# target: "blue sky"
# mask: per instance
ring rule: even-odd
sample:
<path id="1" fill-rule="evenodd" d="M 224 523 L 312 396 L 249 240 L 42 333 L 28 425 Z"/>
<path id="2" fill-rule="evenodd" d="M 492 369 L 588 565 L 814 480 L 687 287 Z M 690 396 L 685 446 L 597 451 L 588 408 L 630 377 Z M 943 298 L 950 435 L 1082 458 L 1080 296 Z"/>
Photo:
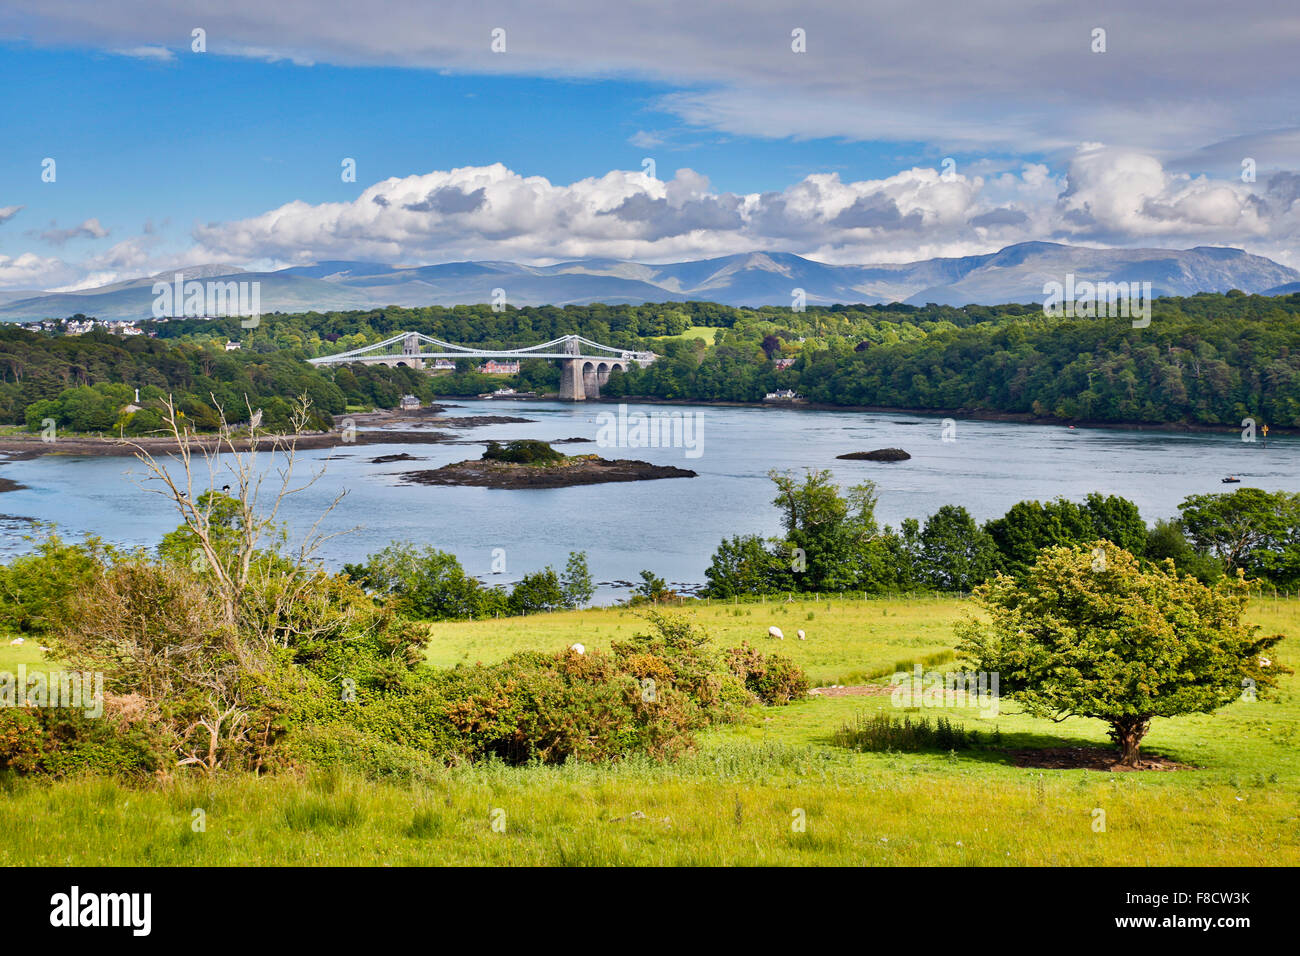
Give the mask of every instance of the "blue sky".
<path id="1" fill-rule="evenodd" d="M 341 158 L 356 158 L 359 185 L 412 172 L 501 162 L 518 172 L 565 183 L 618 168 L 640 171 L 644 157 L 653 156 L 670 172 L 681 165 L 706 173 L 716 187 L 737 192 L 777 191 L 808 172 L 838 171 L 847 179 L 879 178 L 916 163 L 937 166 L 942 156 L 926 144 L 847 141 L 842 138 L 770 140 L 704 129 L 683 130 L 654 146 L 633 145 L 638 132 L 670 130 L 678 121 L 655 105 L 672 87 L 648 82 L 571 80 L 532 77 L 452 75 L 437 70 L 308 66 L 181 52 L 167 63 L 100 52 L 37 49 L 10 41 L 0 57 L 0 86 L 32 92 L 31 96 L 0 101 L 0 121 L 13 148 L 0 155 L 0 178 L 6 185 L 4 199 L 63 222 L 97 216 L 106 227 L 129 228 L 148 218 L 176 223 L 248 216 L 295 198 L 314 203 L 354 198 L 360 187 L 340 181 Z M 40 182 L 41 160 L 50 155 L 58 161 L 57 189 Z"/>
<path id="2" fill-rule="evenodd" d="M 1004 3 L 952 5 L 949 34 L 921 31 L 902 3 L 887 22 L 845 3 L 790 8 L 761 1 L 744 22 L 709 0 L 679 6 L 682 17 L 614 22 L 608 6 L 544 17 L 524 4 L 499 3 L 480 20 L 432 22 L 417 4 L 390 3 L 391 22 L 334 0 L 301 5 L 289 26 L 257 3 L 235 2 L 224 22 L 194 3 L 127 17 L 133 0 L 103 8 L 19 0 L 0 14 L 0 84 L 21 94 L 0 100 L 0 288 L 76 288 L 204 260 L 265 268 L 338 257 L 424 262 L 473 257 L 541 261 L 587 254 L 660 261 L 763 248 L 836 261 L 880 261 L 982 252 L 1027 239 L 1121 245 L 1231 244 L 1297 263 L 1295 66 L 1289 42 L 1300 30 L 1287 5 L 1260 2 L 1258 24 L 1225 34 L 1221 11 L 1213 4 L 1185 3 L 1178 35 L 1155 31 L 1120 3 L 1071 21 L 1060 7 L 1013 15 Z M 511 51 L 495 58 L 486 48 L 489 23 L 510 23 Z M 1091 21 L 1107 21 L 1112 50 L 1090 50 Z M 189 24 L 207 23 L 209 50 L 189 50 Z M 807 23 L 807 50 L 792 50 L 790 23 Z M 1204 48 L 1217 55 L 1213 84 L 1196 60 Z M 57 161 L 57 182 L 41 182 L 43 158 Z M 344 156 L 357 162 L 356 183 L 339 178 Z M 1249 183 L 1238 173 L 1248 157 L 1259 169 Z M 657 163 L 655 180 L 639 175 L 647 155 Z"/>

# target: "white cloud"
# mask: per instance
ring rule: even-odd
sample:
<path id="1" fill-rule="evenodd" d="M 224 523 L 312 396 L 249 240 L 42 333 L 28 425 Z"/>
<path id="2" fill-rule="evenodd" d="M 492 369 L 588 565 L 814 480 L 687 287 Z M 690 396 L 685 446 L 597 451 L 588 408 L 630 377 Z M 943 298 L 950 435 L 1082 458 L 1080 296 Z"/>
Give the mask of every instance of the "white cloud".
<path id="1" fill-rule="evenodd" d="M 0 207 L 0 225 L 12 218 L 25 207 L 21 205 L 12 205 Z"/>
<path id="2" fill-rule="evenodd" d="M 14 257 L 7 256 L 0 254 L 0 288 L 41 290 L 57 283 L 67 281 L 76 274 L 75 270 L 57 258 L 46 258 L 27 252 Z"/>
<path id="3" fill-rule="evenodd" d="M 754 251 L 792 252 L 837 264 L 889 263 L 986 253 L 1023 240 L 1055 240 L 1087 245 L 1185 248 L 1196 245 L 1233 245 L 1300 267 L 1300 173 L 1276 169 L 1251 183 L 1172 171 L 1150 154 L 1089 144 L 1075 152 L 1064 175 L 1056 176 L 1043 164 L 990 160 L 950 169 L 913 167 L 879 179 L 847 181 L 833 171 L 810 174 L 778 190 L 747 194 L 716 190 L 706 176 L 686 167 L 661 180 L 637 170 L 615 170 L 567 184 L 521 174 L 499 164 L 436 171 L 373 183 L 350 202 L 292 202 L 249 218 L 196 226 L 190 247 L 178 253 L 154 233 L 127 238 L 73 266 L 29 253 L 0 263 L 0 287 L 31 287 L 33 281 L 81 287 L 89 275 L 122 279 L 221 260 L 260 270 L 332 259 L 359 259 L 406 265 L 473 259 L 498 259 L 540 264 L 584 256 L 662 262 Z M 94 218 L 75 228 L 85 234 L 108 233 Z"/>
<path id="4" fill-rule="evenodd" d="M 433 172 L 374 183 L 351 202 L 317 204 L 294 202 L 249 219 L 204 225 L 193 230 L 201 258 L 300 264 L 334 257 L 412 263 L 481 258 L 544 262 L 586 255 L 657 261 L 761 250 L 795 252 L 834 262 L 868 263 L 987 252 L 1020 240 L 1053 238 L 1108 245 L 1269 243 L 1270 248 L 1293 245 L 1300 236 L 1300 176 L 1281 172 L 1254 185 L 1171 172 L 1151 155 L 1090 145 L 1072 159 L 1067 176 L 1056 178 L 1042 164 L 1021 164 L 1019 169 L 989 168 L 990 176 L 917 167 L 882 179 L 844 182 L 837 173 L 813 173 L 779 191 L 744 194 L 713 190 L 706 176 L 681 168 L 666 182 L 635 171 L 613 171 L 566 185 L 517 173 L 500 164 Z"/>
<path id="5" fill-rule="evenodd" d="M 1069 188 L 1061 195 L 1058 207 L 1060 230 L 1067 235 L 1093 238 L 1111 242 L 1151 238 L 1217 236 L 1227 241 L 1242 242 L 1275 234 L 1295 234 L 1298 219 L 1284 209 L 1270 211 L 1256 185 L 1169 172 L 1153 157 L 1129 151 L 1093 147 L 1081 150 L 1069 165 Z"/>
<path id="6" fill-rule="evenodd" d="M 153 60 L 160 62 L 170 62 L 175 60 L 175 56 L 171 50 L 164 46 L 152 45 L 142 45 L 124 49 L 118 49 L 111 51 L 119 55 L 139 59 Z"/>

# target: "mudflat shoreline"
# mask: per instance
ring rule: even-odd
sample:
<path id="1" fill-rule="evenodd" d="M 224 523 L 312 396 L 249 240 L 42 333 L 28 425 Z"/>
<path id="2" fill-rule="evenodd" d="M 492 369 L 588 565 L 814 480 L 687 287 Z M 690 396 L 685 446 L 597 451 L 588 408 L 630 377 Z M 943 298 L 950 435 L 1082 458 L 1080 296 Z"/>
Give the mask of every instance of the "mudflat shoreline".
<path id="1" fill-rule="evenodd" d="M 296 435 L 261 434 L 258 438 L 259 448 L 269 449 L 278 443 L 282 446 L 291 442 L 300 450 L 396 443 L 405 444 L 431 444 L 456 441 L 461 437 L 438 429 L 443 428 L 468 428 L 486 425 L 532 423 L 532 419 L 501 415 L 447 417 L 443 414 L 450 406 L 437 405 L 408 411 L 392 410 L 336 416 L 336 429 L 329 432 L 307 432 Z M 6 460 L 28 460 L 44 455 L 99 457 L 121 457 L 135 455 L 139 447 L 155 455 L 176 453 L 179 444 L 172 437 L 150 436 L 125 439 L 111 436 L 73 435 L 46 440 L 37 434 L 0 435 L 0 455 Z M 205 434 L 193 436 L 192 446 L 209 452 L 220 446 L 225 451 L 230 446 L 215 435 Z M 251 443 L 248 437 L 236 437 L 233 443 L 236 450 L 247 451 Z M 0 492 L 15 489 L 5 487 L 5 479 L 0 479 Z"/>
<path id="2" fill-rule="evenodd" d="M 151 437 L 128 439 L 76 436 L 44 441 L 38 436 L 11 436 L 0 439 L 0 453 L 8 460 L 27 460 L 44 455 L 99 457 L 128 457 L 143 449 L 154 455 L 175 453 L 179 446 L 175 439 Z M 257 440 L 258 448 L 269 450 L 278 443 L 282 446 L 292 442 L 298 450 L 394 443 L 429 444 L 450 441 L 455 435 L 438 431 L 384 429 L 372 431 L 358 431 L 348 436 L 342 431 L 322 433 L 318 432 L 293 435 L 260 435 Z M 228 443 L 210 435 L 197 435 L 190 441 L 193 449 L 228 451 L 231 444 L 239 451 L 248 450 L 252 440 L 239 437 Z"/>

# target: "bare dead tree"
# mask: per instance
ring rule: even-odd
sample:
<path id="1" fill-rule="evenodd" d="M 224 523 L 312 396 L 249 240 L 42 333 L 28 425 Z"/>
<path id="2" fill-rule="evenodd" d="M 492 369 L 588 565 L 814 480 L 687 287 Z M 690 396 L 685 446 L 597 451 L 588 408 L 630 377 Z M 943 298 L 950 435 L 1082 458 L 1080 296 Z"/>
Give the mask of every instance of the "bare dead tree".
<path id="1" fill-rule="evenodd" d="M 286 435 L 268 435 L 260 426 L 261 413 L 248 406 L 249 422 L 245 435 L 228 421 L 224 408 L 212 397 L 221 422 L 214 439 L 206 441 L 195 433 L 170 396 L 162 402 L 165 430 L 173 446 L 163 461 L 140 443 L 127 441 L 148 473 L 140 486 L 171 501 L 203 555 L 205 567 L 210 571 L 231 627 L 242 625 L 240 610 L 254 574 L 267 569 L 257 559 L 268 550 L 278 550 L 285 538 L 279 521 L 285 501 L 313 486 L 324 473 L 324 465 L 298 483 L 297 436 L 306 429 L 312 404 L 305 394 L 297 399 L 291 418 L 291 432 Z M 336 496 L 314 522 L 295 550 L 288 555 L 290 586 L 277 593 L 276 617 L 281 617 L 305 591 L 301 579 L 318 571 L 314 558 L 324 542 L 353 529 L 323 534 L 322 525 L 346 495 L 346 490 Z M 218 487 L 231 487 L 228 497 L 236 503 L 238 522 L 233 547 L 219 541 L 214 519 Z M 264 465 L 263 457 L 268 454 L 276 459 L 269 468 Z"/>

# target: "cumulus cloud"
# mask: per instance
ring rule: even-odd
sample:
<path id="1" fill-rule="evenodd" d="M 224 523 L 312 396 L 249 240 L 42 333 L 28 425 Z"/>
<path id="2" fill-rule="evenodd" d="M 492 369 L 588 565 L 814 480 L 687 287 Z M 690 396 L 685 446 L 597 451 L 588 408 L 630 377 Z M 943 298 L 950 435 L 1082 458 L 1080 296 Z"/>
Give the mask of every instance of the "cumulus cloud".
<path id="1" fill-rule="evenodd" d="M 752 251 L 790 251 L 833 262 L 869 263 L 988 252 L 1015 241 L 1050 238 L 1094 244 L 1269 244 L 1269 249 L 1289 249 L 1300 232 L 1300 175 L 1281 171 L 1253 184 L 1168 171 L 1154 156 L 1090 144 L 1075 154 L 1064 177 L 1054 178 L 1041 164 L 1022 164 L 1018 170 L 996 169 L 987 176 L 917 167 L 877 180 L 845 181 L 836 173 L 811 174 L 781 190 L 746 194 L 714 190 L 706 177 L 688 168 L 663 181 L 638 171 L 613 171 L 566 185 L 518 173 L 500 164 L 434 172 L 376 182 L 351 202 L 314 204 L 294 202 L 251 218 L 203 225 L 192 232 L 203 258 L 293 264 L 343 257 L 415 264 L 476 257 L 545 263 L 571 257 L 596 256 L 656 261 Z"/>
<path id="2" fill-rule="evenodd" d="M 949 182 L 933 169 L 912 169 L 887 179 L 846 183 L 835 173 L 811 175 L 780 192 L 741 194 L 714 190 L 706 177 L 690 169 L 679 169 L 671 179 L 661 181 L 642 172 L 617 170 L 566 185 L 521 175 L 499 164 L 389 179 L 371 186 L 352 202 L 317 204 L 294 202 L 249 219 L 201 226 L 192 235 L 211 257 L 300 263 L 326 258 L 372 258 L 387 261 L 433 261 L 452 258 L 511 258 L 534 261 L 593 255 L 653 259 L 765 249 L 778 250 L 843 245 L 843 255 L 875 253 L 902 231 L 963 230 L 966 214 L 982 212 L 978 202 L 979 181 L 958 177 Z"/>
<path id="3" fill-rule="evenodd" d="M 1196 245 L 1232 245 L 1300 267 L 1300 172 L 1277 170 L 1252 183 L 1173 171 L 1149 154 L 1090 143 L 1077 151 L 1059 176 L 1042 164 L 987 161 L 956 169 L 908 168 L 885 178 L 849 181 L 832 172 L 812 173 L 776 191 L 740 193 L 716 189 L 707 177 L 686 167 L 663 180 L 639 171 L 617 170 L 565 184 L 519 173 L 499 163 L 389 178 L 366 187 L 353 201 L 312 204 L 298 200 L 246 219 L 206 223 L 192 229 L 192 245 L 178 254 L 154 233 L 127 238 L 75 265 L 29 254 L 0 262 L 0 287 L 31 287 L 31 282 L 80 286 L 86 276 L 127 278 L 176 267 L 220 261 L 261 269 L 333 259 L 362 259 L 407 266 L 475 258 L 539 264 L 589 256 L 660 262 L 756 251 L 789 252 L 836 264 L 890 263 L 987 253 L 1017 242 L 1048 239 L 1086 245 L 1185 248 Z M 65 232 L 100 237 L 108 232 L 93 218 Z"/>
<path id="4" fill-rule="evenodd" d="M 1061 194 L 1058 206 L 1061 234 L 1109 242 L 1171 237 L 1218 236 L 1240 242 L 1269 236 L 1274 233 L 1294 234 L 1297 223 L 1289 208 L 1278 208 L 1272 217 L 1255 184 L 1168 172 L 1155 157 L 1129 151 L 1092 147 L 1081 150 L 1069 164 L 1069 187 Z"/>
<path id="5" fill-rule="evenodd" d="M 0 254 L 0 288 L 11 289 L 42 290 L 60 282 L 67 281 L 77 275 L 77 271 L 57 258 L 43 257 L 27 252 L 14 257 Z"/>

